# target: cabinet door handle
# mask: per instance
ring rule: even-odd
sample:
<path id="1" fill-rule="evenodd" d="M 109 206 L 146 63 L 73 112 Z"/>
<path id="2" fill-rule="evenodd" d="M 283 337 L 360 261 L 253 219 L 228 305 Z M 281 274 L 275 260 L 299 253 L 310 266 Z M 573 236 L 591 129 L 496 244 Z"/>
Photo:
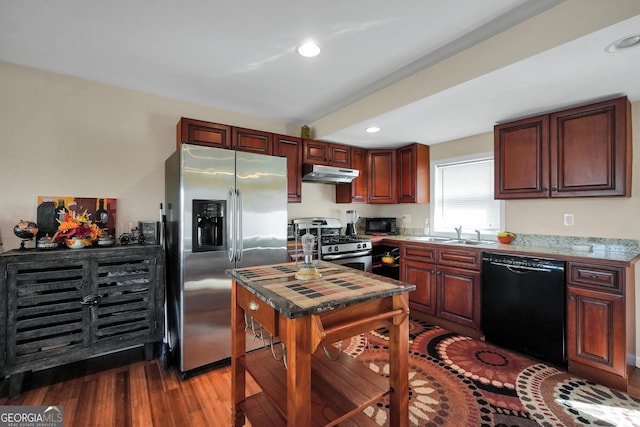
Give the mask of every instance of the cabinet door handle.
<path id="1" fill-rule="evenodd" d="M 542 192 L 547 192 L 548 190 L 548 188 L 544 187 L 542 188 L 541 189 Z"/>
<path id="2" fill-rule="evenodd" d="M 259 308 L 259 304 L 253 300 L 250 300 L 248 306 L 249 310 L 252 311 L 257 311 Z"/>
<path id="3" fill-rule="evenodd" d="M 555 187 L 552 187 L 551 191 L 553 192 L 557 192 L 559 190 Z"/>
<path id="4" fill-rule="evenodd" d="M 98 304 L 100 297 L 96 295 L 87 295 L 82 298 L 81 305 L 93 305 Z"/>

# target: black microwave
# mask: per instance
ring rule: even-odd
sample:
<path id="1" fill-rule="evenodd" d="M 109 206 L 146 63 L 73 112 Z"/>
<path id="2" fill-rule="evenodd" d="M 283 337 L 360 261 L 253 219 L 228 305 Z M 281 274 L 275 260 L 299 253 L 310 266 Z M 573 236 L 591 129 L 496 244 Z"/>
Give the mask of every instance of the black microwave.
<path id="1" fill-rule="evenodd" d="M 367 217 L 369 218 L 365 218 L 365 233 L 369 235 L 398 235 L 397 226 L 397 222 L 396 218 Z"/>

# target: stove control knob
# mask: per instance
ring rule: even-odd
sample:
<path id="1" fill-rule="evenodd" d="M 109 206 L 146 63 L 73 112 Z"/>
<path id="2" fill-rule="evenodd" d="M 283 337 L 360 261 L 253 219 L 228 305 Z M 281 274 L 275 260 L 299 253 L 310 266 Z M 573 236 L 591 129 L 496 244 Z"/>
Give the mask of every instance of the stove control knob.
<path id="1" fill-rule="evenodd" d="M 339 249 L 338 246 L 335 246 L 334 249 L 337 253 Z"/>
<path id="2" fill-rule="evenodd" d="M 362 247 L 362 246 L 359 242 L 357 245 L 357 249 L 361 249 Z"/>
<path id="3" fill-rule="evenodd" d="M 327 247 L 327 252 L 331 252 L 332 251 L 332 247 L 328 246 L 330 247 Z"/>

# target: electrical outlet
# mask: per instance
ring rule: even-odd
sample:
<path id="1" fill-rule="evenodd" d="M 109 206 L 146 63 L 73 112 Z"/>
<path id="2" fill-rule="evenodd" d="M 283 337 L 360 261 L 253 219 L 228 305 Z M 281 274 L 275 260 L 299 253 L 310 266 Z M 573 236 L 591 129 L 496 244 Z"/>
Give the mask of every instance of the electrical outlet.
<path id="1" fill-rule="evenodd" d="M 573 226 L 574 224 L 574 214 L 571 214 L 568 213 L 564 214 L 564 225 L 567 226 Z"/>
<path id="2" fill-rule="evenodd" d="M 411 224 L 411 215 L 409 214 L 403 214 L 402 217 L 403 225 L 407 225 Z"/>

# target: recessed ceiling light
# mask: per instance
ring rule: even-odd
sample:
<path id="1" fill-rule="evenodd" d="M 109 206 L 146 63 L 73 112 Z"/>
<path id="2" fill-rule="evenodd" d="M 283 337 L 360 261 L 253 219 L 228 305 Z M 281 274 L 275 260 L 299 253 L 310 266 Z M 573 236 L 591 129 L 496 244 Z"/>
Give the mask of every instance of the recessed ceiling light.
<path id="1" fill-rule="evenodd" d="M 317 56 L 320 52 L 320 48 L 315 42 L 309 41 L 302 44 L 304 45 L 299 46 L 297 50 L 299 54 L 305 57 L 313 57 Z"/>
<path id="2" fill-rule="evenodd" d="M 370 126 L 365 129 L 366 132 L 371 133 L 375 133 L 380 131 L 381 129 L 379 127 L 375 126 Z"/>
<path id="3" fill-rule="evenodd" d="M 634 47 L 640 46 L 640 34 L 634 35 L 625 37 L 614 42 L 607 46 L 605 50 L 611 53 L 617 52 Z"/>

